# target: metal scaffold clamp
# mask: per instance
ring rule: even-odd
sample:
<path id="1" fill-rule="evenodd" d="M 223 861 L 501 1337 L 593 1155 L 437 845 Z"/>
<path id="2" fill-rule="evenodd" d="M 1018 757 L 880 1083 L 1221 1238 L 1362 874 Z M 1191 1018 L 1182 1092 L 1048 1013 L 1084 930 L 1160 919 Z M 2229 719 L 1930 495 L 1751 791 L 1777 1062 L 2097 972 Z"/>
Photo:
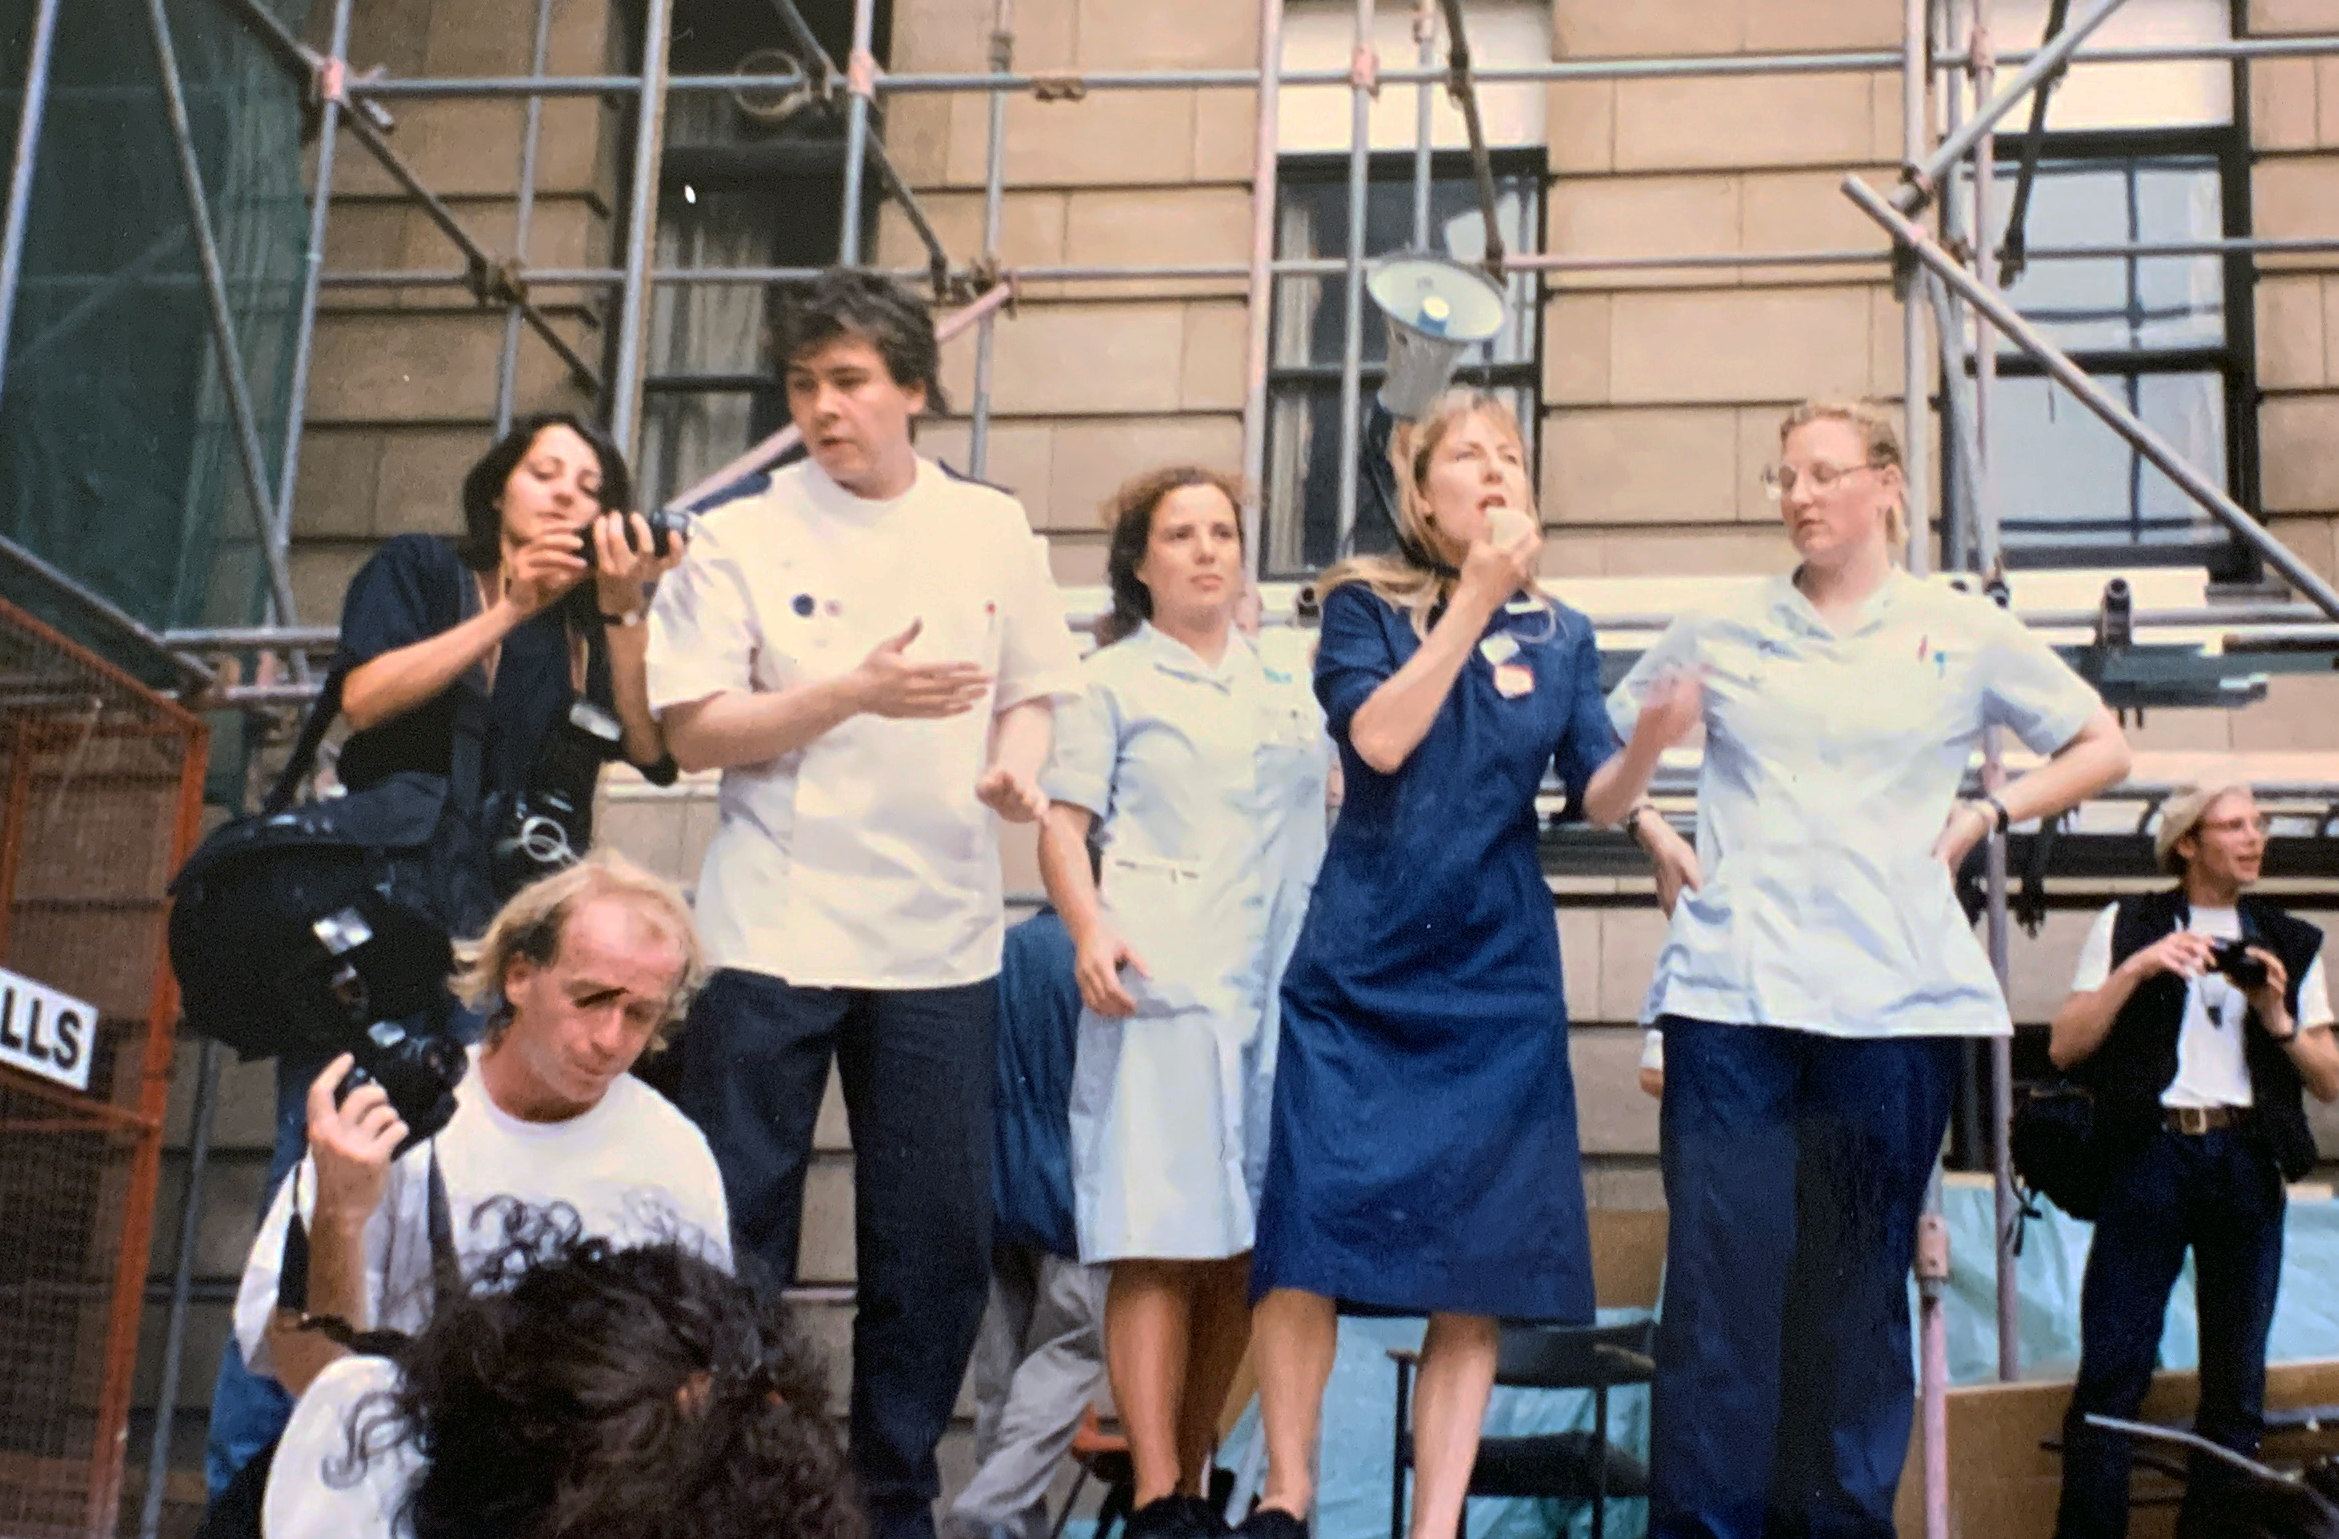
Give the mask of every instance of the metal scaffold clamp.
<path id="1" fill-rule="evenodd" d="M 1928 1212 L 1922 1216 L 1919 1222 L 1914 1270 L 1920 1284 L 1945 1282 L 1951 1274 L 1951 1236 L 1945 1216 L 1937 1212 Z"/>
<path id="2" fill-rule="evenodd" d="M 1034 99 L 1040 103 L 1063 102 L 1077 102 L 1085 99 L 1089 89 L 1084 78 L 1076 73 L 1034 74 L 1031 86 Z"/>
<path id="3" fill-rule="evenodd" d="M 1378 61 L 1377 51 L 1369 46 L 1359 46 L 1353 50 L 1350 63 L 1349 83 L 1353 89 L 1360 90 L 1377 100 L 1379 90 Z"/>

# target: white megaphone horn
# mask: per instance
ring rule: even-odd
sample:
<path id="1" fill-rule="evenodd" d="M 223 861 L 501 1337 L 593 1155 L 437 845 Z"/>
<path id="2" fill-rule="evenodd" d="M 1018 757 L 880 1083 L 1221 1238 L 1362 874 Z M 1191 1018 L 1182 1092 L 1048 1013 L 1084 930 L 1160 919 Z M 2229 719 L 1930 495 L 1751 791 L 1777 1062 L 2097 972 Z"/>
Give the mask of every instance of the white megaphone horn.
<path id="1" fill-rule="evenodd" d="M 1367 291 L 1389 320 L 1388 371 L 1379 395 L 1383 405 L 1399 418 L 1415 419 L 1446 389 L 1467 350 L 1498 335 L 1508 320 L 1503 289 L 1483 273 L 1437 254 L 1409 253 L 1383 261 L 1367 280 Z"/>

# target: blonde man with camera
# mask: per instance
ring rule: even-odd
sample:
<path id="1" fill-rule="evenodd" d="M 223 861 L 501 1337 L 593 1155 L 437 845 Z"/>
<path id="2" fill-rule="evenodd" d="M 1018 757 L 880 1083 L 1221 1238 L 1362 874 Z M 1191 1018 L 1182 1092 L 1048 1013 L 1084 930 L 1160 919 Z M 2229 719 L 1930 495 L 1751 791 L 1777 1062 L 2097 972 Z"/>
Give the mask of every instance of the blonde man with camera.
<path id="1" fill-rule="evenodd" d="M 2051 1056 L 2094 1094 L 2094 1147 L 2105 1189 L 2081 1290 L 2081 1368 L 2067 1419 L 2058 1539 L 2118 1539 L 2127 1532 L 2130 1450 L 2126 1437 L 2088 1426 L 2089 1413 L 2133 1419 L 2156 1366 L 2168 1301 L 2189 1248 L 2195 1260 L 2200 1346 L 2199 1434 L 2246 1456 L 2255 1456 L 2263 1431 L 2265 1356 L 2281 1269 L 2286 1182 L 2304 1175 L 2317 1158 L 2300 1097 L 2339 1100 L 2339 1046 L 2333 1039 L 2321 930 L 2244 891 L 2260 879 L 2269 828 L 2246 782 L 2216 779 L 2184 788 L 2165 803 L 2154 844 L 2158 863 L 2179 885 L 2122 899 L 2103 910 L 2082 950 L 2071 994 L 2052 1022 Z M 2222 1462 L 2195 1458 L 2178 1534 L 2203 1534 L 2230 1479 Z"/>
<path id="2" fill-rule="evenodd" d="M 381 1084 L 345 1085 L 353 1060 L 340 1056 L 309 1087 L 309 1156 L 277 1193 L 243 1275 L 235 1313 L 238 1340 L 254 1371 L 274 1376 L 297 1396 L 364 1332 L 414 1332 L 428 1319 L 443 1266 L 470 1275 L 497 1238 L 473 1220 L 499 1198 L 574 1210 L 586 1232 L 626 1244 L 685 1238 L 726 1269 L 730 1266 L 728 1215 L 722 1182 L 703 1135 L 630 1069 L 682 1014 L 700 971 L 698 938 L 679 892 L 621 857 L 605 850 L 518 892 L 465 955 L 455 989 L 488 1023 L 454 1092 L 454 1116 L 435 1137 L 407 1148 L 409 1129 Z"/>

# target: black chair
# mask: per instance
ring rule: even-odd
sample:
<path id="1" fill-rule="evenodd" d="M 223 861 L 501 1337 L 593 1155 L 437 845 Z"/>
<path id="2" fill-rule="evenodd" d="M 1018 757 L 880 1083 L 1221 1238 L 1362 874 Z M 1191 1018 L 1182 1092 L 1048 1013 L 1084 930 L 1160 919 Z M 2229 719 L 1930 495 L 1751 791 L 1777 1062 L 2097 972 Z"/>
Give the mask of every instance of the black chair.
<path id="1" fill-rule="evenodd" d="M 1604 1539 L 1606 1502 L 1612 1497 L 1644 1498 L 1650 1489 L 1644 1464 L 1608 1441 L 1608 1395 L 1613 1386 L 1648 1383 L 1653 1375 L 1653 1322 L 1586 1328 L 1507 1326 L 1501 1332 L 1495 1383 L 1506 1388 L 1591 1390 L 1594 1407 L 1593 1430 L 1481 1439 L 1467 1492 L 1474 1497 L 1554 1499 L 1591 1506 L 1591 1539 Z M 1419 1352 L 1392 1348 L 1396 1379 L 1391 1519 L 1391 1539 L 1405 1539 L 1408 1474 L 1414 1464 L 1410 1403 Z M 1456 1539 L 1467 1539 L 1466 1505 Z"/>

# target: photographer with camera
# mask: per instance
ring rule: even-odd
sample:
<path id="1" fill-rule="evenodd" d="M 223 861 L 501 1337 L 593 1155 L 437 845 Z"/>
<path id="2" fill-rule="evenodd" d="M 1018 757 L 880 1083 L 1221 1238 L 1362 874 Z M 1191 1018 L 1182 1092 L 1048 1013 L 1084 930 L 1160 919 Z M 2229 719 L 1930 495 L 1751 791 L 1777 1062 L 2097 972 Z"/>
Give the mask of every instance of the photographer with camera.
<path id="1" fill-rule="evenodd" d="M 2255 1456 L 2262 1435 L 2265 1355 L 2281 1267 L 2287 1182 L 2305 1174 L 2317 1159 L 2300 1092 L 2339 1101 L 2339 1044 L 2334 1044 L 2320 930 L 2243 891 L 2259 879 L 2268 828 L 2246 783 L 2214 780 L 2185 788 L 2164 803 L 2154 845 L 2158 862 L 2180 885 L 2121 899 L 2102 911 L 2082 951 L 2070 996 L 2052 1022 L 2051 1057 L 2094 1094 L 2094 1149 L 2105 1179 L 2081 1295 L 2082 1363 L 2066 1422 L 2058 1539 L 2116 1539 L 2127 1532 L 2130 1442 L 2087 1423 L 2088 1414 L 2134 1418 L 2157 1362 L 2167 1303 L 2188 1248 L 2194 1253 L 2200 1348 L 2199 1434 L 2240 1454 Z M 2202 1534 L 2229 1476 L 2224 1463 L 2195 1458 L 2178 1534 Z"/>
<path id="2" fill-rule="evenodd" d="M 688 911 L 676 889 L 610 852 L 599 852 L 516 895 L 466 954 L 458 992 L 487 1022 L 443 1132 L 408 1149 L 408 1115 L 381 1083 L 346 1084 L 351 1058 L 337 1057 L 307 1091 L 310 1154 L 276 1196 L 242 1278 L 236 1309 L 237 1337 L 254 1371 L 271 1374 L 296 1396 L 347 1348 L 336 1339 L 354 1331 L 419 1329 L 451 1265 L 468 1274 L 493 1237 L 475 1232 L 474 1215 L 500 1197 L 573 1209 L 589 1233 L 623 1242 L 687 1235 L 728 1266 L 728 1217 L 720 1175 L 699 1131 L 629 1070 L 683 1012 L 699 969 L 699 947 Z"/>
<path id="3" fill-rule="evenodd" d="M 478 869 L 472 875 L 482 922 L 496 899 L 565 864 L 589 846 L 593 791 L 602 762 L 622 756 L 660 785 L 675 778 L 644 688 L 646 588 L 682 559 L 681 538 L 629 508 L 633 490 L 623 455 L 595 426 L 571 413 L 544 413 L 521 419 L 468 470 L 461 487 L 464 533 L 456 539 L 414 532 L 389 539 L 358 572 L 346 590 L 332 684 L 351 730 L 338 760 L 338 779 L 349 792 L 363 792 L 404 771 L 452 780 L 476 762 Z M 246 1458 L 280 1430 L 287 1407 L 272 1386 L 248 1374 L 232 1349 L 224 1358 L 214 1396 L 209 1474 L 216 1495 Z M 278 1056 L 278 1124 L 267 1187 L 272 1193 L 304 1149 L 307 1091 L 324 1057 L 290 1050 Z M 474 760 L 456 753 L 459 733 L 476 740 Z M 457 1034 L 471 1035 L 477 1022 L 457 1017 Z"/>

